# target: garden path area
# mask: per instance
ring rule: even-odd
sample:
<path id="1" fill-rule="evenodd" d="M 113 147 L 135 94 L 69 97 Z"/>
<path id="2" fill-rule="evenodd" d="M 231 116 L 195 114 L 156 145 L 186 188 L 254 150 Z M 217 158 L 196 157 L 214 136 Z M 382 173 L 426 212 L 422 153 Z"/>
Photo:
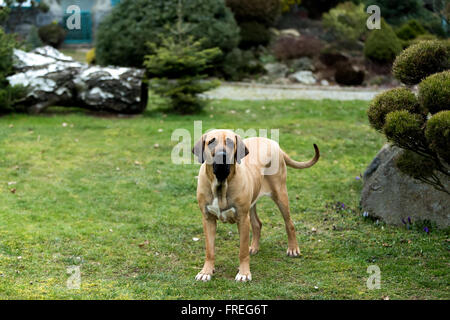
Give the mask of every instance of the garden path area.
<path id="1" fill-rule="evenodd" d="M 294 85 L 277 85 L 273 84 L 269 85 L 249 83 L 225 82 L 219 87 L 206 93 L 207 97 L 213 99 L 250 100 L 272 100 L 295 99 L 300 99 L 317 100 L 328 99 L 345 101 L 352 100 L 361 100 L 370 101 L 379 93 L 385 90 L 384 88 L 341 87 L 337 86 L 318 86 Z"/>

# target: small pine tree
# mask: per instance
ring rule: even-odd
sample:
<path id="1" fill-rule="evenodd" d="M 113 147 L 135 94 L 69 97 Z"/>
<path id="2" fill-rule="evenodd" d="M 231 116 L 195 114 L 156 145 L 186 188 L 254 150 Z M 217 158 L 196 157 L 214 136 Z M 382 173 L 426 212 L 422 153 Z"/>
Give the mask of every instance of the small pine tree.
<path id="1" fill-rule="evenodd" d="M 434 186 L 437 190 L 450 194 L 442 180 L 449 181 L 450 173 L 450 71 L 448 71 L 450 58 L 450 47 L 443 42 L 435 41 L 428 41 L 416 44 L 403 51 L 396 59 L 393 67 L 395 76 L 405 84 L 414 85 L 420 82 L 418 97 L 408 88 L 398 88 L 389 90 L 377 96 L 369 106 L 368 115 L 371 126 L 385 135 L 391 143 L 405 150 L 396 160 L 396 164 L 400 171 L 414 178 Z"/>
<path id="2" fill-rule="evenodd" d="M 173 110 L 180 113 L 192 113 L 200 111 L 204 105 L 204 101 L 198 95 L 219 85 L 218 81 L 206 81 L 204 71 L 211 67 L 211 63 L 221 55 L 221 50 L 217 48 L 203 49 L 201 41 L 196 41 L 193 36 L 188 35 L 189 25 L 183 22 L 182 11 L 182 4 L 179 0 L 178 11 L 178 20 L 171 35 L 165 37 L 161 36 L 161 41 L 149 43 L 149 47 L 152 53 L 146 56 L 144 63 L 147 70 L 147 76 L 150 80 L 150 86 L 154 92 L 164 97 L 169 98 Z"/>

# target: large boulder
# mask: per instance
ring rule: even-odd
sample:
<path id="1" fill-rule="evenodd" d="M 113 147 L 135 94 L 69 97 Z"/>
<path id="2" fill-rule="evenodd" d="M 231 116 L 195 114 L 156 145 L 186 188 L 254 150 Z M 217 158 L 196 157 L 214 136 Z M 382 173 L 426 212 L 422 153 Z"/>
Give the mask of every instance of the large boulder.
<path id="1" fill-rule="evenodd" d="M 145 74 L 144 70 L 129 68 L 88 66 L 90 65 L 78 62 L 49 46 L 38 48 L 31 52 L 27 52 L 19 50 L 14 50 L 14 69 L 16 73 L 8 78 L 10 85 L 24 85 L 27 89 L 27 94 L 21 103 L 29 112 L 38 113 L 52 105 L 87 108 L 92 110 L 131 114 L 142 112 L 147 107 L 148 93 L 147 86 L 143 80 Z"/>
<path id="2" fill-rule="evenodd" d="M 361 208 L 370 216 L 379 218 L 389 224 L 398 225 L 403 225 L 402 220 L 407 221 L 409 216 L 413 223 L 426 220 L 436 223 L 437 226 L 444 228 L 450 226 L 450 196 L 443 192 L 437 190 L 432 186 L 407 176 L 399 171 L 395 164 L 395 159 L 404 151 L 397 147 L 389 145 L 385 145 L 379 152 L 367 169 L 363 177 L 364 183 L 361 198 Z M 449 178 L 441 174 L 437 174 L 437 175 L 448 191 L 450 184 Z"/>

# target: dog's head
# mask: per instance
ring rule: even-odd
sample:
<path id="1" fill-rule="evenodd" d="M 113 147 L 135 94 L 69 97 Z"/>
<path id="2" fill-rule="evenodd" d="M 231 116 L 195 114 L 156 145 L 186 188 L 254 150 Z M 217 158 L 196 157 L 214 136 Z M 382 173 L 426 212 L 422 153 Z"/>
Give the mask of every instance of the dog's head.
<path id="1" fill-rule="evenodd" d="M 213 130 L 203 135 L 201 139 L 197 142 L 192 151 L 197 157 L 199 162 L 202 163 L 206 162 L 207 165 L 213 165 L 213 171 L 219 181 L 225 180 L 228 176 L 230 172 L 230 168 L 237 163 L 241 163 L 241 160 L 250 153 L 242 140 L 240 136 L 229 130 Z"/>

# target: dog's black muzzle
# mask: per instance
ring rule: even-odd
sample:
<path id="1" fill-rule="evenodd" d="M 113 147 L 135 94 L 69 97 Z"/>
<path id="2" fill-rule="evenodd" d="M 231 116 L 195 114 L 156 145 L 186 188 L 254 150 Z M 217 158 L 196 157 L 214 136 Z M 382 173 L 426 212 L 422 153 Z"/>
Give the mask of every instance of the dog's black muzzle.
<path id="1" fill-rule="evenodd" d="M 225 151 L 221 151 L 216 153 L 214 157 L 213 168 L 213 172 L 216 177 L 218 181 L 222 182 L 223 181 L 229 176 L 230 172 L 231 163 L 231 159 Z"/>

